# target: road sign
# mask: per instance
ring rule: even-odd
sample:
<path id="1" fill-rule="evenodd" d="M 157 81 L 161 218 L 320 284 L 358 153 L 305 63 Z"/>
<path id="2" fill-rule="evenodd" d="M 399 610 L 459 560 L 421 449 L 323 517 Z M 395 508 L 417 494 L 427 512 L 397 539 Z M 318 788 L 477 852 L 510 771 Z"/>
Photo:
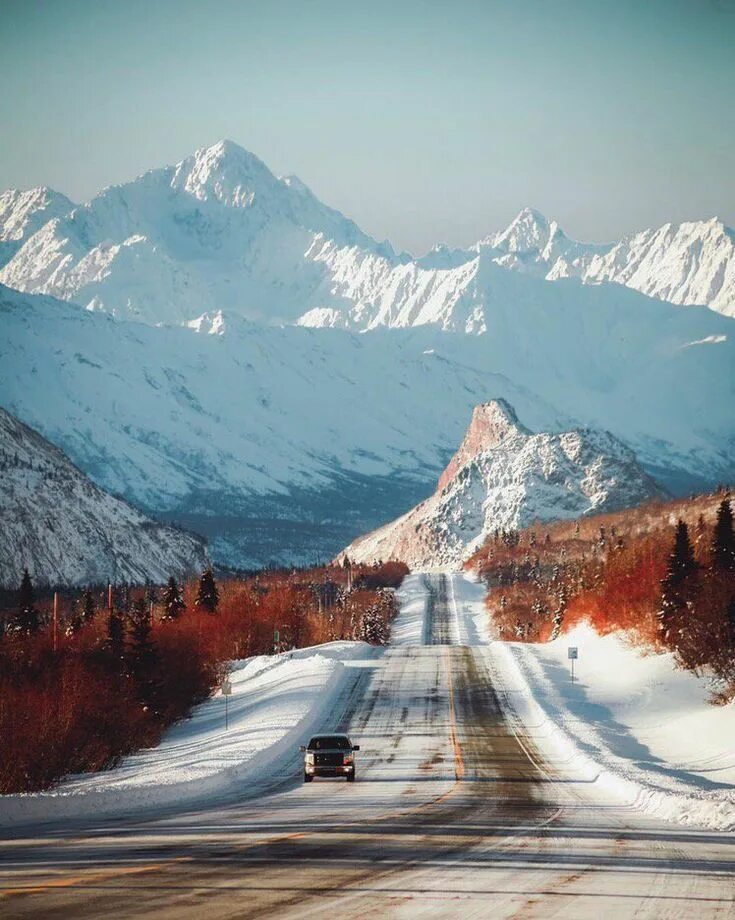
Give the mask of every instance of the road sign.
<path id="1" fill-rule="evenodd" d="M 280 638 L 280 634 L 278 629 L 274 629 L 274 644 L 278 644 Z"/>
<path id="2" fill-rule="evenodd" d="M 578 658 L 578 647 L 568 647 L 568 658 L 571 663 L 571 679 L 574 683 L 574 663 Z"/>
<path id="3" fill-rule="evenodd" d="M 225 678 L 222 682 L 221 687 L 221 691 L 225 704 L 225 729 L 228 730 L 228 698 L 232 691 L 232 686 L 229 678 Z"/>

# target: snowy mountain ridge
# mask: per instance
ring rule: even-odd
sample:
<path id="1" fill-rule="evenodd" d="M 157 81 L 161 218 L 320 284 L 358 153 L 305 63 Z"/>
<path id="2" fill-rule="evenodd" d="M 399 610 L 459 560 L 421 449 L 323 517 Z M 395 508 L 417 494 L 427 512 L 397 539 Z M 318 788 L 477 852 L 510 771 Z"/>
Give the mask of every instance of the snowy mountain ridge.
<path id="1" fill-rule="evenodd" d="M 560 433 L 533 433 L 521 424 L 511 406 L 502 399 L 476 406 L 464 440 L 440 478 L 436 492 L 405 515 L 348 545 L 341 555 L 362 563 L 390 559 L 402 561 L 415 570 L 459 566 L 493 531 L 523 528 L 535 521 L 547 521 L 632 506 L 660 494 L 658 487 L 638 464 L 632 451 L 608 432 L 591 429 L 577 429 Z"/>
<path id="2" fill-rule="evenodd" d="M 9 261 L 27 240 L 49 221 L 70 212 L 74 207 L 73 203 L 63 195 L 44 186 L 26 190 L 10 189 L 0 194 L 0 268 Z"/>
<path id="3" fill-rule="evenodd" d="M 173 574 L 178 577 L 200 571 L 208 562 L 203 540 L 193 535 L 155 522 L 122 500 L 94 485 L 60 450 L 0 407 L 0 507 L 4 524 L 0 531 L 0 584 L 16 588 L 26 566 L 37 582 L 70 585 L 124 581 L 161 583 Z"/>
<path id="4" fill-rule="evenodd" d="M 322 558 L 425 497 L 461 439 L 464 419 L 478 402 L 501 398 L 513 405 L 531 430 L 553 432 L 587 427 L 607 429 L 633 449 L 648 472 L 678 491 L 732 479 L 735 438 L 731 408 L 735 396 L 733 320 L 705 309 L 682 309 L 604 284 L 587 288 L 571 278 L 554 283 L 488 266 L 508 288 L 499 292 L 493 328 L 482 337 L 445 333 L 431 325 L 358 334 L 338 329 L 263 326 L 226 311 L 199 317 L 193 327 L 157 327 L 118 320 L 52 298 L 25 294 L 0 286 L 0 403 L 65 451 L 99 486 L 124 496 L 140 507 L 211 536 L 214 557 L 238 565 Z"/>
<path id="5" fill-rule="evenodd" d="M 229 140 L 199 150 L 176 165 L 153 170 L 129 183 L 105 189 L 87 204 L 69 210 L 70 202 L 37 209 L 0 271 L 0 282 L 21 291 L 48 294 L 121 317 L 154 324 L 183 325 L 206 313 L 224 309 L 266 323 L 298 323 L 308 326 L 338 326 L 362 331 L 380 326 L 397 327 L 426 324 L 469 333 L 484 333 L 492 325 L 493 291 L 486 283 L 488 264 L 552 281 L 572 277 L 586 284 L 613 283 L 682 305 L 702 304 L 727 315 L 735 315 L 735 234 L 717 220 L 683 223 L 637 233 L 609 245 L 584 244 L 568 238 L 557 224 L 532 209 L 524 208 L 505 230 L 492 234 L 465 250 L 439 246 L 419 259 L 396 254 L 388 242 L 378 243 L 345 216 L 321 203 L 297 177 L 277 178 L 261 160 Z"/>

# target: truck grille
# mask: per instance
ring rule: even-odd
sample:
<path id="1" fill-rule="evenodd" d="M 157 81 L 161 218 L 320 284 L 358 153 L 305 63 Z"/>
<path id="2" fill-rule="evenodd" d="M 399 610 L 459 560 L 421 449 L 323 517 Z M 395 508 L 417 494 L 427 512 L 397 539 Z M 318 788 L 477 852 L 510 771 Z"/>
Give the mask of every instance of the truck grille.
<path id="1" fill-rule="evenodd" d="M 315 766 L 343 766 L 343 756 L 341 753 L 333 752 L 327 752 L 323 753 L 315 753 Z"/>

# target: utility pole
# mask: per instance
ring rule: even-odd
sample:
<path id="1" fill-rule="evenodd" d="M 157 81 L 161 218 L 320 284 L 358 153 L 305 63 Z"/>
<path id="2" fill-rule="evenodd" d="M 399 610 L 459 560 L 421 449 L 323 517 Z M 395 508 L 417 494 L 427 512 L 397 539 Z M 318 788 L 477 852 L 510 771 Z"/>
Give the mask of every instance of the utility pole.
<path id="1" fill-rule="evenodd" d="M 53 597 L 53 650 L 56 654 L 58 646 L 58 593 L 56 590 Z"/>

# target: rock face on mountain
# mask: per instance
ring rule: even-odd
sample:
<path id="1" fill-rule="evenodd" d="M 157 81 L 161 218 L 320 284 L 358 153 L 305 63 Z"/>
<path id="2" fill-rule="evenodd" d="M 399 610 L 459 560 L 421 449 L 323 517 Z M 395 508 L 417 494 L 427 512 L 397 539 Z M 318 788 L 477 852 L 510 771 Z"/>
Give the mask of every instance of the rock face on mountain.
<path id="1" fill-rule="evenodd" d="M 632 452 L 609 433 L 585 428 L 561 433 L 532 433 L 519 422 L 512 407 L 500 399 L 476 407 L 463 442 L 439 480 L 436 493 L 403 516 L 354 542 L 340 554 L 361 563 L 395 558 L 415 569 L 459 566 L 494 530 L 526 527 L 533 522 L 567 518 L 635 505 L 660 493 L 655 483 L 639 466 Z"/>
<path id="2" fill-rule="evenodd" d="M 24 567 L 28 568 L 36 582 L 72 585 L 124 581 L 161 583 L 171 575 L 182 576 L 201 570 L 208 562 L 203 540 L 191 534 L 155 522 L 125 502 L 101 490 L 77 469 L 62 452 L 4 410 L 0 409 L 0 503 L 3 525 L 0 529 L 0 585 L 17 588 Z"/>

